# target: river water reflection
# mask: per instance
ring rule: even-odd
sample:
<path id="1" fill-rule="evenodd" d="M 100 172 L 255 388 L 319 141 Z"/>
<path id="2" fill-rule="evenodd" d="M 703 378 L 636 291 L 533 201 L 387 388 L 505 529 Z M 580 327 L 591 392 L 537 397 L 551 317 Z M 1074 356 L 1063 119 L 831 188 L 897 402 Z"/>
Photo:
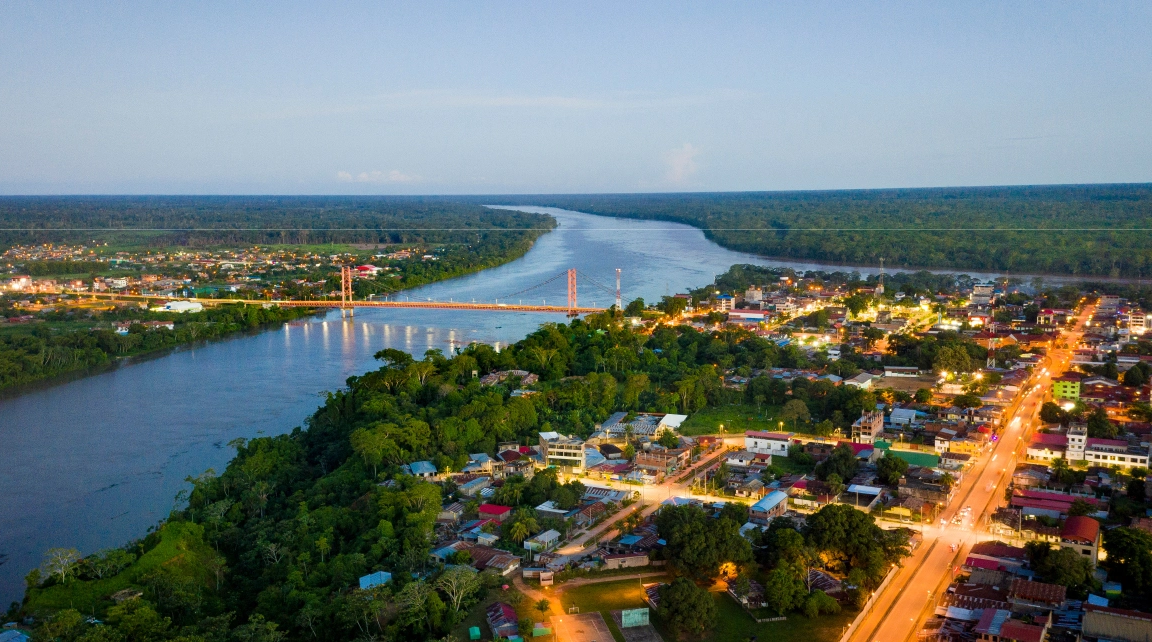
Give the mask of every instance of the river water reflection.
<path id="1" fill-rule="evenodd" d="M 323 392 L 343 386 L 346 378 L 374 368 L 373 353 L 391 346 L 420 355 L 431 347 L 445 350 L 476 340 L 507 346 L 544 322 L 565 320 L 555 315 L 421 310 L 360 310 L 353 320 L 343 321 L 337 313 L 288 324 L 278 329 L 185 349 L 157 358 L 142 360 L 97 375 L 39 389 L 0 402 L 0 604 L 21 598 L 24 576 L 50 547 L 76 547 L 86 554 L 140 537 L 168 513 L 185 478 L 211 468 L 221 471 L 232 454 L 226 443 L 235 438 L 284 433 L 299 425 L 322 401 Z M 541 282 L 571 267 L 608 287 L 614 286 L 615 268 L 621 268 L 624 298 L 640 296 L 651 302 L 662 295 L 704 285 L 735 263 L 819 267 L 768 260 L 720 248 L 695 228 L 663 222 L 606 218 L 556 209 L 520 207 L 554 215 L 561 226 L 542 237 L 522 259 L 485 272 L 414 290 L 408 296 L 441 300 L 493 300 Z M 548 286 L 508 300 L 564 302 L 566 281 L 560 278 Z M 610 305 L 613 294 L 581 282 L 579 303 Z"/>

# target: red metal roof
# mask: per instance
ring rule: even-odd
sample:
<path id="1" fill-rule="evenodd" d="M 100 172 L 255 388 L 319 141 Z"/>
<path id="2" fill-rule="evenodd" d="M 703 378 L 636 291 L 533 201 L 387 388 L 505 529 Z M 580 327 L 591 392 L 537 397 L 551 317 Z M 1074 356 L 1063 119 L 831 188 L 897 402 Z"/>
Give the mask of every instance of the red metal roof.
<path id="1" fill-rule="evenodd" d="M 1001 640 L 1010 640 L 1018 642 L 1042 642 L 1046 628 L 1039 626 L 1025 623 L 1015 620 L 1010 620 L 1003 623 L 998 634 Z"/>
<path id="2" fill-rule="evenodd" d="M 1052 445 L 1067 446 L 1067 436 L 1062 434 L 1046 433 L 1037 433 L 1032 438 L 1032 445 Z"/>
<path id="3" fill-rule="evenodd" d="M 511 511 L 511 507 L 492 504 L 482 504 L 477 511 L 481 514 L 501 515 Z"/>
<path id="4" fill-rule="evenodd" d="M 1089 517 L 1083 516 L 1072 516 L 1067 518 L 1061 532 L 1061 538 L 1079 541 L 1090 544 L 1094 544 L 1099 534 L 1100 528 L 1099 522 Z"/>

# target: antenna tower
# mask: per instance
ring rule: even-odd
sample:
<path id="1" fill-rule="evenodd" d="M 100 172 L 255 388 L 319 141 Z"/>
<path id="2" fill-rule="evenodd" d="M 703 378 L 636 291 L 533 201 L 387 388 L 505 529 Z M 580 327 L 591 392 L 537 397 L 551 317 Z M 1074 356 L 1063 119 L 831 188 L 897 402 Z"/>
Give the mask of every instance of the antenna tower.
<path id="1" fill-rule="evenodd" d="M 884 259 L 882 256 L 880 259 L 880 268 L 878 284 L 876 290 L 875 289 L 876 294 L 881 295 L 884 293 Z"/>

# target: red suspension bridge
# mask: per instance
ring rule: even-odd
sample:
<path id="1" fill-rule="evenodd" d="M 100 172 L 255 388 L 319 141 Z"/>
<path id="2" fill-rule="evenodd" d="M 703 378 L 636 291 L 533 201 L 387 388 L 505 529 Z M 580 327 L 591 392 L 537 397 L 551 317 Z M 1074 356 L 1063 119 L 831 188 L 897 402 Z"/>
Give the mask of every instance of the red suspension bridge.
<path id="1" fill-rule="evenodd" d="M 622 302 L 620 288 L 620 270 L 616 269 L 616 286 L 615 291 L 573 268 L 569 269 L 533 286 L 498 298 L 491 302 L 478 301 L 466 302 L 404 299 L 358 300 L 353 297 L 353 280 L 352 267 L 343 267 L 341 273 L 340 298 L 319 299 L 311 300 L 211 298 L 184 298 L 168 296 L 73 292 L 87 296 L 116 299 L 150 301 L 162 300 L 166 301 L 179 300 L 193 301 L 205 305 L 216 305 L 242 303 L 254 305 L 274 305 L 288 307 L 339 308 L 345 314 L 352 316 L 356 308 L 436 309 L 550 313 L 566 314 L 571 317 L 606 311 L 604 307 L 579 306 L 577 294 L 577 275 L 579 274 L 597 290 L 609 295 L 614 294 L 616 306 L 620 309 Z M 545 298 L 540 305 L 522 303 L 523 296 L 546 286 L 567 276 L 567 305 L 548 305 Z"/>

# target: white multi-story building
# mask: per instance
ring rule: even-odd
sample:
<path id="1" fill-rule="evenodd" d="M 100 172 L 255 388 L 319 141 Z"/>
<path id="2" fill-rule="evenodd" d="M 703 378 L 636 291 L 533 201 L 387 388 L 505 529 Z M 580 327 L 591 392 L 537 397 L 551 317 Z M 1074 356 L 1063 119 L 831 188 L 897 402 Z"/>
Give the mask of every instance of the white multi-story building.
<path id="1" fill-rule="evenodd" d="M 752 286 L 745 291 L 744 300 L 749 303 L 758 303 L 764 300 L 763 290 L 757 286 Z"/>
<path id="2" fill-rule="evenodd" d="M 583 472 L 585 465 L 585 441 L 553 432 L 540 432 L 539 437 L 539 443 L 543 460 L 545 465 L 556 466 L 571 470 L 575 473 Z"/>
<path id="3" fill-rule="evenodd" d="M 745 449 L 753 453 L 785 457 L 788 457 L 788 448 L 791 444 L 795 433 L 781 433 L 758 431 L 746 431 L 745 436 Z"/>

